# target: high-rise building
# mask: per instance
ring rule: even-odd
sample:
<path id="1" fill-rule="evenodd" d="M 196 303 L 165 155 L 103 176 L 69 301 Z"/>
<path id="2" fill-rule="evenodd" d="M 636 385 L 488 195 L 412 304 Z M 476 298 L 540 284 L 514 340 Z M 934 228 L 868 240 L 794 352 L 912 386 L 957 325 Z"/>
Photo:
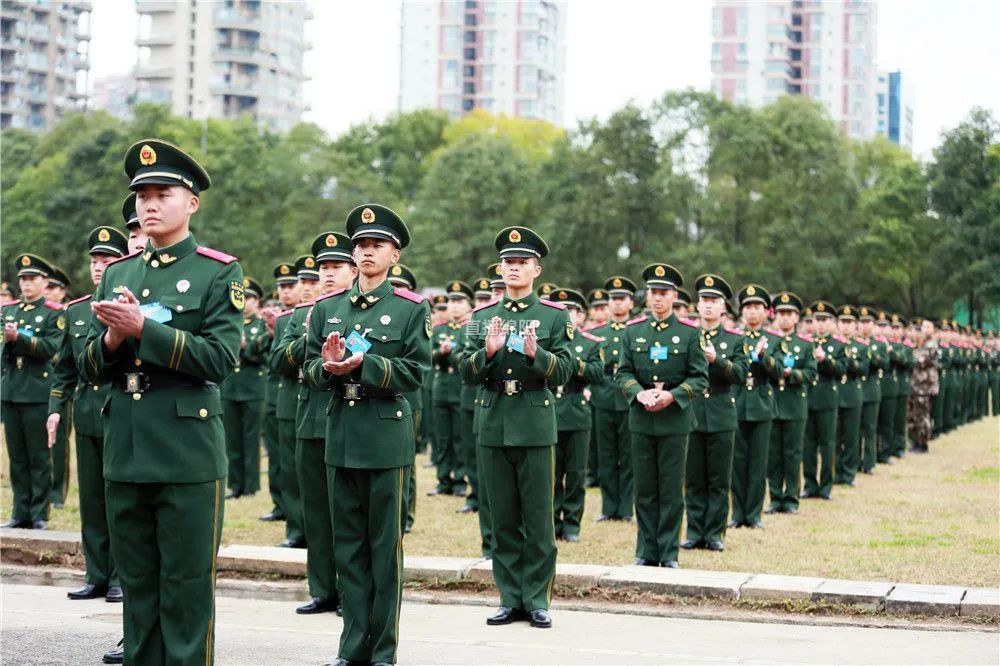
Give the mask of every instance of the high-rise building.
<path id="1" fill-rule="evenodd" d="M 85 109 L 89 58 L 90 22 L 91 2 L 78 1 L 42 2 L 35 0 L 4 0 L 0 5 L 0 128 L 18 127 L 41 130 L 49 127 L 68 112 Z"/>
<path id="2" fill-rule="evenodd" d="M 914 93 L 908 79 L 899 71 L 879 73 L 876 100 L 876 133 L 907 149 L 912 151 L 913 141 Z"/>
<path id="3" fill-rule="evenodd" d="M 178 2 L 171 0 L 135 0 L 140 22 L 136 41 L 139 51 L 135 72 L 137 101 L 169 104 L 175 114 L 194 118 L 251 116 L 260 127 L 283 132 L 298 123 L 305 108 L 303 101 L 303 54 L 310 47 L 304 37 L 304 25 L 312 16 L 307 4 L 300 0 L 224 0 L 220 2 Z"/>
<path id="4" fill-rule="evenodd" d="M 429 108 L 441 109 L 456 117 L 478 108 L 497 113 L 546 120 L 555 124 L 562 124 L 564 98 L 565 40 L 567 4 L 538 0 L 436 0 L 424 2 L 402 1 L 402 32 L 399 107 L 401 111 Z"/>
<path id="5" fill-rule="evenodd" d="M 132 118 L 132 105 L 134 101 L 136 81 L 132 75 L 112 75 L 93 78 L 89 98 L 89 107 L 94 110 L 101 110 L 123 120 L 128 120 Z"/>
<path id="6" fill-rule="evenodd" d="M 729 101 L 757 106 L 765 105 L 786 94 L 801 94 L 820 101 L 844 133 L 853 138 L 866 139 L 875 134 L 876 40 L 877 4 L 873 1 L 851 0 L 828 1 L 812 0 L 716 0 L 713 8 L 712 85 L 717 95 Z"/>

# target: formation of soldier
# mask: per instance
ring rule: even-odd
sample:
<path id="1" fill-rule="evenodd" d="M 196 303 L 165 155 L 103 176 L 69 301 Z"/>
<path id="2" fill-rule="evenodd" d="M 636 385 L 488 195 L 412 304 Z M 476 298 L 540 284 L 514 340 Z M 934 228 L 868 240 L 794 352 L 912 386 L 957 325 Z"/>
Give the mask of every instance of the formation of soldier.
<path id="1" fill-rule="evenodd" d="M 833 488 L 903 457 L 906 451 L 927 452 L 930 438 L 999 410 L 1000 346 L 997 338 L 947 320 L 911 319 L 871 307 L 803 301 L 794 293 L 748 284 L 737 292 L 719 274 L 700 275 L 689 297 L 681 271 L 665 262 L 651 263 L 642 273 L 642 287 L 620 274 L 586 295 L 561 283 L 539 282 L 549 247 L 538 234 L 523 225 L 502 229 L 495 240 L 499 260 L 473 281 L 453 280 L 431 300 L 420 295 L 417 276 L 400 259 L 411 238 L 402 218 L 374 202 L 353 209 L 344 229 L 317 234 L 306 254 L 273 267 L 274 292 L 242 272 L 235 257 L 197 244 L 189 227 L 211 178 L 193 158 L 168 143 L 148 138 L 126 151 L 125 168 L 132 192 L 121 207 L 125 231 L 100 225 L 86 236 L 94 293 L 66 303 L 67 274 L 34 253 L 17 256 L 20 297 L 3 304 L 2 406 L 14 499 L 9 527 L 45 529 L 50 507 L 63 505 L 68 483 L 68 432 L 75 428 L 86 578 L 69 598 L 125 601 L 123 646 L 105 655 L 106 663 L 213 660 L 215 560 L 222 530 L 224 501 L 259 492 L 263 439 L 272 509 L 260 520 L 285 522 L 285 547 L 306 549 L 310 600 L 295 612 L 344 615 L 337 662 L 395 663 L 401 598 L 403 537 L 417 520 L 415 453 L 429 450 L 438 483 L 429 495 L 461 497 L 457 512 L 478 517 L 481 554 L 491 559 L 502 605 L 486 622 L 549 627 L 558 543 L 583 539 L 586 486 L 600 487 L 601 510 L 594 522 L 637 520 L 636 565 L 677 568 L 680 549 L 724 550 L 727 528 L 763 528 L 762 514 L 795 514 L 804 498 L 831 499 Z"/>

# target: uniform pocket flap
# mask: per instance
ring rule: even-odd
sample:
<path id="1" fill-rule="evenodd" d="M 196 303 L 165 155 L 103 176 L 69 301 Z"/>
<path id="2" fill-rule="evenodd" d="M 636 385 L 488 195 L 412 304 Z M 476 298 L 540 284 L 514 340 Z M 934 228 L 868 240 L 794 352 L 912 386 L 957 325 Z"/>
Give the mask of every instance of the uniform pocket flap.
<path id="1" fill-rule="evenodd" d="M 411 414 L 411 409 L 408 403 L 405 399 L 390 401 L 375 399 L 376 409 L 380 419 L 400 420 Z"/>
<path id="2" fill-rule="evenodd" d="M 204 419 L 222 414 L 221 400 L 218 395 L 207 394 L 186 396 L 177 398 L 175 402 L 177 417 Z"/>

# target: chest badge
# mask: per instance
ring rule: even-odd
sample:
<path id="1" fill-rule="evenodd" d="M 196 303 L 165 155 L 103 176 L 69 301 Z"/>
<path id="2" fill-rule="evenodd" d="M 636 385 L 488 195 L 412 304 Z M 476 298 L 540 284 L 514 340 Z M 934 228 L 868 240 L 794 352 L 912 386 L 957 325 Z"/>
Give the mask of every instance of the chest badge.
<path id="1" fill-rule="evenodd" d="M 178 281 L 176 285 L 177 291 L 181 293 L 185 293 L 189 290 L 190 286 L 190 282 L 186 280 L 182 279 L 183 280 Z"/>
<path id="2" fill-rule="evenodd" d="M 336 324 L 342 323 L 341 319 L 336 317 L 332 317 L 327 320 L 327 323 Z"/>
<path id="3" fill-rule="evenodd" d="M 724 350 L 727 349 L 728 345 L 726 342 L 721 342 L 719 346 L 720 348 Z"/>
<path id="4" fill-rule="evenodd" d="M 39 315 L 35 317 L 35 321 L 38 323 L 41 323 L 44 319 L 44 317 L 40 315 Z"/>
<path id="5" fill-rule="evenodd" d="M 678 336 L 673 336 L 672 338 L 672 342 L 676 344 L 680 342 L 680 337 Z"/>
<path id="6" fill-rule="evenodd" d="M 388 325 L 391 321 L 391 316 L 387 314 L 381 316 L 379 321 L 383 326 Z"/>

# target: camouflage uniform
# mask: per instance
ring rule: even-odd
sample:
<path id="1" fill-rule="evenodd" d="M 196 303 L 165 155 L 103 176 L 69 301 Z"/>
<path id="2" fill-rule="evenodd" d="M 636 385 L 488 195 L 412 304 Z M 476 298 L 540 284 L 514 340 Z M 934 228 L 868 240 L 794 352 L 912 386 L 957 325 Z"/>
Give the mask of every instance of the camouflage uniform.
<path id="1" fill-rule="evenodd" d="M 913 443 L 913 450 L 926 452 L 933 431 L 932 408 L 933 397 L 939 393 L 938 356 L 937 342 L 930 341 L 924 345 L 913 350 L 913 360 L 914 364 L 911 383 L 911 394 L 909 403 L 908 426 Z"/>

